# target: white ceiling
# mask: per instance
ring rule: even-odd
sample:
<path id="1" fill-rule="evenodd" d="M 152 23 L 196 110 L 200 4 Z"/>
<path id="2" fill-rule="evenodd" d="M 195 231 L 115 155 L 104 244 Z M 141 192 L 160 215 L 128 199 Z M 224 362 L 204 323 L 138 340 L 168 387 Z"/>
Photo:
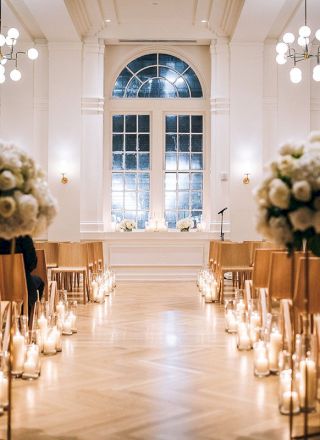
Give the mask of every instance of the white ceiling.
<path id="1" fill-rule="evenodd" d="M 45 38 L 49 41 L 78 41 L 93 37 L 104 39 L 108 44 L 135 43 L 146 41 L 152 41 L 207 44 L 216 37 L 223 37 L 242 42 L 262 42 L 267 38 L 278 38 L 285 30 L 291 28 L 296 33 L 303 18 L 303 0 L 3 0 L 3 25 L 21 27 L 24 38 L 41 39 Z M 320 28 L 320 0 L 308 0 L 310 24 L 315 28 Z"/>

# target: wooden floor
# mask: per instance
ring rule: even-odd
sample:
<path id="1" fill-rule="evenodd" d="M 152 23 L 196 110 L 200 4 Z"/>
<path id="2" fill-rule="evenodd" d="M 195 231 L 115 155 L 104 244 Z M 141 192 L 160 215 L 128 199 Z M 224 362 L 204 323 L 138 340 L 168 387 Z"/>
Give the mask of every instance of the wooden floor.
<path id="1" fill-rule="evenodd" d="M 94 304 L 79 307 L 79 333 L 71 337 L 64 337 L 63 351 L 60 355 L 44 358 L 41 378 L 33 382 L 14 380 L 14 440 L 40 440 L 121 439 L 180 440 L 184 439 L 239 440 L 288 440 L 288 419 L 279 415 L 277 405 L 277 378 L 255 379 L 252 372 L 252 353 L 239 353 L 236 349 L 235 337 L 224 333 L 223 311 L 221 306 L 210 304 L 206 305 L 198 294 L 194 283 L 159 283 L 129 284 L 120 283 L 116 292 L 104 305 Z M 3 426 L 4 416 L 0 420 Z"/>

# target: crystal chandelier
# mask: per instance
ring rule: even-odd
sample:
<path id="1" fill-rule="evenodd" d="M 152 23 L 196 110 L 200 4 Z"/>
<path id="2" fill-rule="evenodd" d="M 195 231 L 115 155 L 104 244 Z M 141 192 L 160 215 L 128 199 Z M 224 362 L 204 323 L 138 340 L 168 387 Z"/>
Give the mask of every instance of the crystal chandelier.
<path id="1" fill-rule="evenodd" d="M 302 70 L 296 65 L 301 61 L 307 60 L 311 58 L 316 58 L 317 62 L 316 66 L 313 69 L 313 79 L 316 81 L 320 81 L 320 43 L 318 43 L 318 47 L 314 53 L 312 51 L 311 28 L 307 25 L 307 0 L 304 0 L 304 8 L 305 16 L 304 25 L 299 28 L 299 36 L 297 39 L 297 43 L 300 48 L 293 47 L 293 43 L 295 42 L 295 38 L 294 34 L 289 32 L 284 34 L 281 42 L 276 45 L 276 50 L 277 54 L 276 58 L 276 62 L 281 65 L 286 63 L 289 57 L 293 60 L 293 66 L 290 71 L 290 80 L 294 83 L 299 83 L 302 79 Z M 320 42 L 320 28 L 315 33 L 315 38 Z"/>
<path id="2" fill-rule="evenodd" d="M 30 60 L 34 60 L 38 58 L 38 53 L 37 49 L 33 48 L 28 49 L 27 52 L 23 51 L 19 51 L 15 48 L 19 35 L 19 31 L 15 28 L 10 28 L 8 31 L 6 36 L 2 33 L 1 24 L 1 13 L 2 9 L 1 0 L 0 1 L 0 84 L 4 83 L 6 79 L 5 73 L 6 73 L 7 62 L 12 62 L 13 62 L 14 68 L 10 72 L 10 78 L 14 81 L 19 81 L 22 75 L 18 67 L 18 57 L 23 54 L 26 54 Z"/>

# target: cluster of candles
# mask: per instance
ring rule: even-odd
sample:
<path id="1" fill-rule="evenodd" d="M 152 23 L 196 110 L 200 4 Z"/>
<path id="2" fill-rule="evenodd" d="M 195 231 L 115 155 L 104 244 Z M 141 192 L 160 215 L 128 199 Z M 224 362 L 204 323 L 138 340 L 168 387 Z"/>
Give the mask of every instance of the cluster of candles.
<path id="1" fill-rule="evenodd" d="M 28 324 L 28 320 L 27 316 L 22 315 L 16 318 L 14 322 L 11 346 L 11 375 L 15 377 L 30 380 L 39 379 L 41 367 L 40 355 L 54 355 L 62 351 L 62 335 L 71 335 L 77 332 L 77 301 L 68 302 L 66 292 L 61 290 L 59 293 L 59 300 L 51 312 L 48 302 L 37 302 L 35 308 L 31 329 Z M 10 368 L 9 367 L 9 352 L 2 352 L 0 355 L 0 414 L 8 408 L 8 382 Z"/>
<path id="2" fill-rule="evenodd" d="M 91 284 L 91 298 L 93 302 L 104 303 L 105 297 L 110 295 L 113 291 L 116 285 L 115 274 L 111 270 L 107 270 L 103 273 L 93 274 Z"/>
<path id="3" fill-rule="evenodd" d="M 168 230 L 168 228 L 164 218 L 162 218 L 152 217 L 147 223 L 146 221 L 145 229 L 146 231 L 155 232 L 163 232 Z"/>
<path id="4" fill-rule="evenodd" d="M 219 294 L 217 282 L 212 271 L 206 268 L 201 270 L 198 274 L 197 280 L 197 284 L 199 291 L 204 298 L 205 298 L 205 302 L 209 303 L 218 301 L 219 299 Z"/>
<path id="5" fill-rule="evenodd" d="M 236 296 L 236 300 L 225 301 L 225 330 L 229 333 L 236 335 L 238 350 L 249 350 L 253 349 L 254 375 L 260 378 L 273 374 L 279 375 L 279 409 L 281 413 L 287 415 L 291 412 L 295 414 L 301 411 L 310 411 L 315 410 L 317 394 L 317 381 L 316 362 L 312 355 L 312 350 L 307 351 L 302 348 L 301 335 L 297 335 L 295 355 L 283 350 L 284 338 L 279 325 L 279 316 L 267 313 L 264 320 L 260 310 L 255 309 L 253 300 L 246 305 L 243 298 Z M 292 376 L 292 365 L 294 373 Z"/>

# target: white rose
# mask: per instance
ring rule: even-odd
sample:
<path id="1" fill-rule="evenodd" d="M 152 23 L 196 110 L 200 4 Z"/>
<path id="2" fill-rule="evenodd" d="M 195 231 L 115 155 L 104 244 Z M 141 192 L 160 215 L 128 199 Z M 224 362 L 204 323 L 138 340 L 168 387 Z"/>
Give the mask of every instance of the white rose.
<path id="1" fill-rule="evenodd" d="M 289 224 L 284 216 L 279 216 L 281 217 L 271 217 L 269 224 L 270 228 L 270 236 L 272 240 L 281 245 L 286 245 L 286 244 L 291 242 L 293 238 L 293 235 Z"/>
<path id="2" fill-rule="evenodd" d="M 6 168 L 8 168 L 12 170 L 16 170 L 21 168 L 22 164 L 22 163 L 17 154 L 13 152 L 6 151 L 2 153 L 2 156 L 5 169 Z"/>
<path id="3" fill-rule="evenodd" d="M 294 230 L 304 231 L 309 228 L 313 226 L 313 223 L 314 211 L 306 207 L 302 207 L 290 213 L 289 214 L 289 218 L 293 226 Z"/>
<path id="4" fill-rule="evenodd" d="M 273 205 L 282 209 L 286 209 L 289 207 L 290 195 L 290 191 L 288 186 L 280 179 L 275 179 L 270 183 L 269 198 L 270 200 Z"/>
<path id="5" fill-rule="evenodd" d="M 290 177 L 295 169 L 296 164 L 295 163 L 295 159 L 290 155 L 286 155 L 281 157 L 279 162 L 278 167 L 282 175 L 288 176 Z"/>
<path id="6" fill-rule="evenodd" d="M 288 142 L 282 144 L 279 149 L 279 152 L 281 156 L 292 155 L 294 152 L 294 145 L 292 143 Z"/>
<path id="7" fill-rule="evenodd" d="M 0 197 L 0 216 L 2 216 L 4 218 L 9 218 L 12 216 L 16 209 L 16 203 L 14 199 L 11 197 L 7 196 L 5 197 Z"/>
<path id="8" fill-rule="evenodd" d="M 311 196 L 311 189 L 310 184 L 306 181 L 300 181 L 294 183 L 292 188 L 292 192 L 294 196 L 297 200 L 306 202 L 310 200 Z"/>
<path id="9" fill-rule="evenodd" d="M 38 203 L 36 199 L 31 195 L 21 195 L 18 199 L 18 203 L 19 211 L 21 215 L 25 222 L 27 222 L 31 220 L 36 220 L 38 212 Z"/>
<path id="10" fill-rule="evenodd" d="M 320 212 L 316 212 L 313 217 L 313 225 L 317 233 L 320 233 Z"/>
<path id="11" fill-rule="evenodd" d="M 0 173 L 0 190 L 6 191 L 15 188 L 17 181 L 14 174 L 10 171 L 9 170 L 5 170 Z"/>

